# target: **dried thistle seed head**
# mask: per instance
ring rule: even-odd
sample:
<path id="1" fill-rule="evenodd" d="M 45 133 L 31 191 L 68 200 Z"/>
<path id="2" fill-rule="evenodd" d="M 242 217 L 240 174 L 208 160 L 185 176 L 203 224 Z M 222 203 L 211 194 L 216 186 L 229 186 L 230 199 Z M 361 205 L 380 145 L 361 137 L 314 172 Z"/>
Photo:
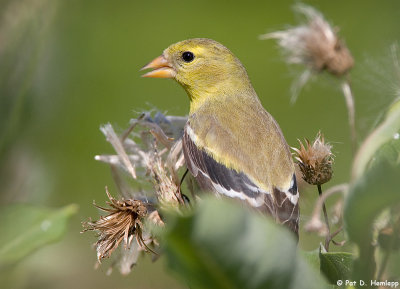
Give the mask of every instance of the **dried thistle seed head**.
<path id="1" fill-rule="evenodd" d="M 129 128 L 121 135 L 117 135 L 110 124 L 100 127 L 107 139 L 113 146 L 117 154 L 115 155 L 97 155 L 94 159 L 111 164 L 115 181 L 123 196 L 136 199 L 140 198 L 137 193 L 132 192 L 128 185 L 124 180 L 123 171 L 129 172 L 133 179 L 138 175 L 140 181 L 144 180 L 150 182 L 155 190 L 148 195 L 156 197 L 160 203 L 166 203 L 177 206 L 182 202 L 179 191 L 180 180 L 178 170 L 185 165 L 181 141 L 179 137 L 186 117 L 166 116 L 157 112 L 155 117 L 151 117 L 150 112 L 144 112 L 136 119 L 132 120 Z M 179 138 L 172 139 L 168 136 L 174 131 L 173 135 Z"/>
<path id="2" fill-rule="evenodd" d="M 302 64 L 313 71 L 320 72 L 326 70 L 335 75 L 343 75 L 353 67 L 354 63 L 353 57 L 343 41 L 337 37 L 337 29 L 335 29 L 326 21 L 321 13 L 309 6 L 302 4 L 298 4 L 294 6 L 295 12 L 304 15 L 307 21 L 299 25 L 286 30 L 269 33 L 260 36 L 261 39 L 277 39 L 278 43 L 286 57 L 286 61 L 291 64 Z"/>
<path id="3" fill-rule="evenodd" d="M 146 205 L 142 201 L 136 200 L 117 200 L 112 197 L 106 187 L 106 192 L 109 200 L 106 204 L 110 207 L 105 208 L 95 205 L 98 208 L 110 214 L 105 216 L 101 216 L 99 220 L 84 222 L 83 225 L 84 229 L 83 232 L 88 231 L 98 231 L 99 235 L 98 241 L 94 244 L 96 248 L 99 263 L 104 258 L 109 257 L 111 254 L 119 245 L 123 240 L 125 248 L 129 248 L 134 236 L 139 246 L 148 251 L 154 252 L 151 249 L 147 247 L 145 240 L 143 238 L 143 220 L 148 214 Z"/>
<path id="4" fill-rule="evenodd" d="M 96 221 L 89 221 L 84 223 L 84 231 L 93 230 L 99 232 L 99 238 L 95 245 L 99 262 L 104 258 L 109 257 L 122 241 L 125 246 L 120 246 L 121 254 L 114 254 L 113 267 L 118 267 L 121 274 L 128 274 L 136 263 L 142 251 L 153 252 L 153 259 L 160 256 L 149 248 L 159 247 L 157 240 L 153 237 L 150 231 L 143 226 L 144 221 L 162 227 L 164 223 L 155 207 L 170 206 L 179 207 L 183 201 L 180 191 L 180 184 L 179 169 L 185 165 L 180 137 L 187 119 L 183 117 L 163 115 L 158 111 L 153 117 L 151 112 L 143 112 L 137 119 L 131 120 L 129 128 L 119 136 L 110 123 L 100 128 L 115 150 L 116 155 L 97 155 L 95 159 L 107 163 L 111 166 L 113 178 L 120 193 L 126 199 L 118 200 L 112 199 L 107 190 L 109 209 L 96 206 L 109 214 Z M 139 181 L 146 181 L 152 185 L 152 190 L 138 192 L 126 181 L 126 177 L 136 179 L 137 175 Z"/>
<path id="5" fill-rule="evenodd" d="M 323 184 L 327 182 L 331 179 L 333 172 L 332 167 L 333 159 L 333 155 L 331 151 L 332 146 L 324 142 L 324 138 L 319 132 L 317 136 L 312 145 L 309 140 L 305 140 L 306 146 L 299 140 L 300 145 L 300 149 L 294 148 L 293 149 L 295 152 L 295 158 L 297 161 L 302 174 L 303 179 L 308 183 L 314 185 L 319 185 Z"/>

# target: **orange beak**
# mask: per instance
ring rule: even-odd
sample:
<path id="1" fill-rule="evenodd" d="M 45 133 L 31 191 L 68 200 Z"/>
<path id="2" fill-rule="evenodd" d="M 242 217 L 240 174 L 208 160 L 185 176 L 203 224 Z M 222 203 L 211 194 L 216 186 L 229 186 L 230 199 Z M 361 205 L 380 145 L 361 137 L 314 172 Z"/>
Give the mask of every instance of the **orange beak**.
<path id="1" fill-rule="evenodd" d="M 150 69 L 155 69 L 143 75 L 142 76 L 142 77 L 163 78 L 174 78 L 176 74 L 175 70 L 172 67 L 169 62 L 165 59 L 163 55 L 161 55 L 153 60 L 142 68 L 141 69 L 141 70 Z"/>

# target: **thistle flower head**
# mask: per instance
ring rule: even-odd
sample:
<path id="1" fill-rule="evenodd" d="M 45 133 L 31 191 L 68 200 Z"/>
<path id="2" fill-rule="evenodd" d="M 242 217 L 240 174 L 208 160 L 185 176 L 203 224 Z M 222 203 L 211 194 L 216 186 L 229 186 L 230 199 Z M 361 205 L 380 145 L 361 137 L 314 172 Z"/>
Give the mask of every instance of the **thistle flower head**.
<path id="1" fill-rule="evenodd" d="M 98 155 L 94 158 L 110 165 L 113 177 L 116 185 L 124 199 L 116 200 L 107 192 L 109 200 L 107 208 L 95 206 L 109 214 L 96 221 L 83 222 L 84 231 L 97 231 L 99 236 L 95 246 L 99 262 L 104 258 L 110 257 L 114 250 L 122 243 L 124 244 L 121 254 L 117 255 L 110 270 L 115 266 L 119 267 L 119 271 L 123 274 L 128 274 L 137 262 L 141 252 L 151 252 L 153 257 L 158 256 L 151 248 L 159 245 L 148 227 L 143 226 L 144 221 L 159 226 L 163 226 L 164 222 L 157 211 L 163 206 L 178 207 L 184 202 L 180 193 L 180 180 L 178 171 L 184 164 L 184 159 L 181 142 L 179 139 L 186 121 L 186 117 L 166 116 L 158 112 L 154 116 L 149 112 L 144 112 L 136 119 L 132 120 L 130 126 L 119 136 L 110 123 L 100 127 L 102 131 L 115 150 L 115 155 Z M 150 190 L 144 188 L 138 192 L 130 186 L 132 180 L 151 185 Z"/>
<path id="2" fill-rule="evenodd" d="M 305 142 L 306 146 L 299 140 L 300 145 L 300 149 L 293 148 L 296 154 L 295 158 L 298 162 L 299 167 L 301 171 L 303 179 L 308 183 L 314 185 L 319 185 L 323 184 L 327 182 L 331 179 L 333 172 L 332 167 L 333 159 L 333 155 L 331 151 L 332 146 L 326 143 L 323 136 L 319 132 L 316 138 L 313 143 L 306 139 Z"/>
<path id="3" fill-rule="evenodd" d="M 277 39 L 279 45 L 287 56 L 287 62 L 293 64 L 302 64 L 315 71 L 319 72 L 325 69 L 336 75 L 342 75 L 352 68 L 354 61 L 348 49 L 345 44 L 337 35 L 337 29 L 335 29 L 324 19 L 323 15 L 313 8 L 302 4 L 297 4 L 294 8 L 297 13 L 302 14 L 306 17 L 307 22 L 283 31 L 272 32 L 261 36 L 261 39 Z"/>
<path id="4" fill-rule="evenodd" d="M 143 238 L 142 231 L 143 233 L 143 220 L 147 215 L 147 207 L 142 201 L 136 200 L 117 200 L 112 197 L 106 188 L 106 192 L 109 199 L 106 205 L 110 206 L 106 208 L 96 205 L 94 206 L 109 214 L 105 216 L 101 216 L 99 220 L 93 221 L 83 222 L 84 231 L 99 231 L 99 236 L 98 240 L 95 244 L 99 263 L 104 258 L 109 257 L 111 254 L 119 245 L 123 241 L 125 248 L 129 248 L 134 237 L 138 245 L 147 251 L 153 252 L 146 244 Z"/>
<path id="5" fill-rule="evenodd" d="M 322 14 L 313 8 L 303 4 L 298 4 L 294 6 L 294 11 L 305 16 L 306 21 L 294 27 L 291 27 L 285 30 L 268 33 L 260 36 L 260 39 L 277 39 L 279 45 L 286 58 L 286 63 L 303 65 L 307 68 L 293 85 L 292 90 L 293 95 L 292 102 L 295 101 L 300 90 L 305 85 L 312 75 L 312 72 L 317 73 L 321 72 L 325 70 L 336 76 L 340 76 L 345 74 L 353 67 L 354 63 L 353 57 L 344 42 L 337 35 L 337 28 L 333 28 L 324 18 Z"/>

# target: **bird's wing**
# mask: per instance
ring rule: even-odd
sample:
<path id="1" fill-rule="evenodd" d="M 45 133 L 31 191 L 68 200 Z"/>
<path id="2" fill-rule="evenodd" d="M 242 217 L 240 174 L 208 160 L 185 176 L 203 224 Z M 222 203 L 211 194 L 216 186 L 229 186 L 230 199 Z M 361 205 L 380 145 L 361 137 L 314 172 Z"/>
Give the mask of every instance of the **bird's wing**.
<path id="1" fill-rule="evenodd" d="M 297 201 L 298 195 L 295 175 L 293 174 L 291 187 L 288 192 L 283 192 L 274 187 L 272 192 L 265 191 L 258 186 L 243 172 L 239 172 L 224 165 L 218 162 L 209 154 L 204 150 L 198 148 L 188 132 L 190 129 L 188 122 L 183 137 L 183 146 L 185 158 L 188 168 L 197 180 L 203 190 L 212 191 L 226 196 L 240 199 L 246 201 L 252 206 L 266 213 L 276 219 L 277 221 L 286 225 L 298 236 L 298 227 L 299 209 Z M 297 199 L 292 197 L 297 195 Z"/>

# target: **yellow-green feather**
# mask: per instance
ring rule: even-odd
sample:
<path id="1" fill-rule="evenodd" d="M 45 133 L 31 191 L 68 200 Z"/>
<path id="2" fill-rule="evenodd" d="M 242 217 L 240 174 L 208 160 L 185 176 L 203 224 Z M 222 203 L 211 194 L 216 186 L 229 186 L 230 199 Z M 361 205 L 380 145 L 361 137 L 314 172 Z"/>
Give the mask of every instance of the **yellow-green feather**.
<path id="1" fill-rule="evenodd" d="M 271 192 L 273 186 L 283 190 L 289 189 L 294 171 L 294 167 L 289 149 L 282 135 L 278 126 L 271 116 L 264 110 L 258 100 L 248 96 L 227 97 L 215 98 L 199 107 L 189 118 L 191 128 L 196 136 L 195 144 L 212 155 L 215 160 L 239 172 L 244 172 L 256 185 L 265 190 Z"/>

